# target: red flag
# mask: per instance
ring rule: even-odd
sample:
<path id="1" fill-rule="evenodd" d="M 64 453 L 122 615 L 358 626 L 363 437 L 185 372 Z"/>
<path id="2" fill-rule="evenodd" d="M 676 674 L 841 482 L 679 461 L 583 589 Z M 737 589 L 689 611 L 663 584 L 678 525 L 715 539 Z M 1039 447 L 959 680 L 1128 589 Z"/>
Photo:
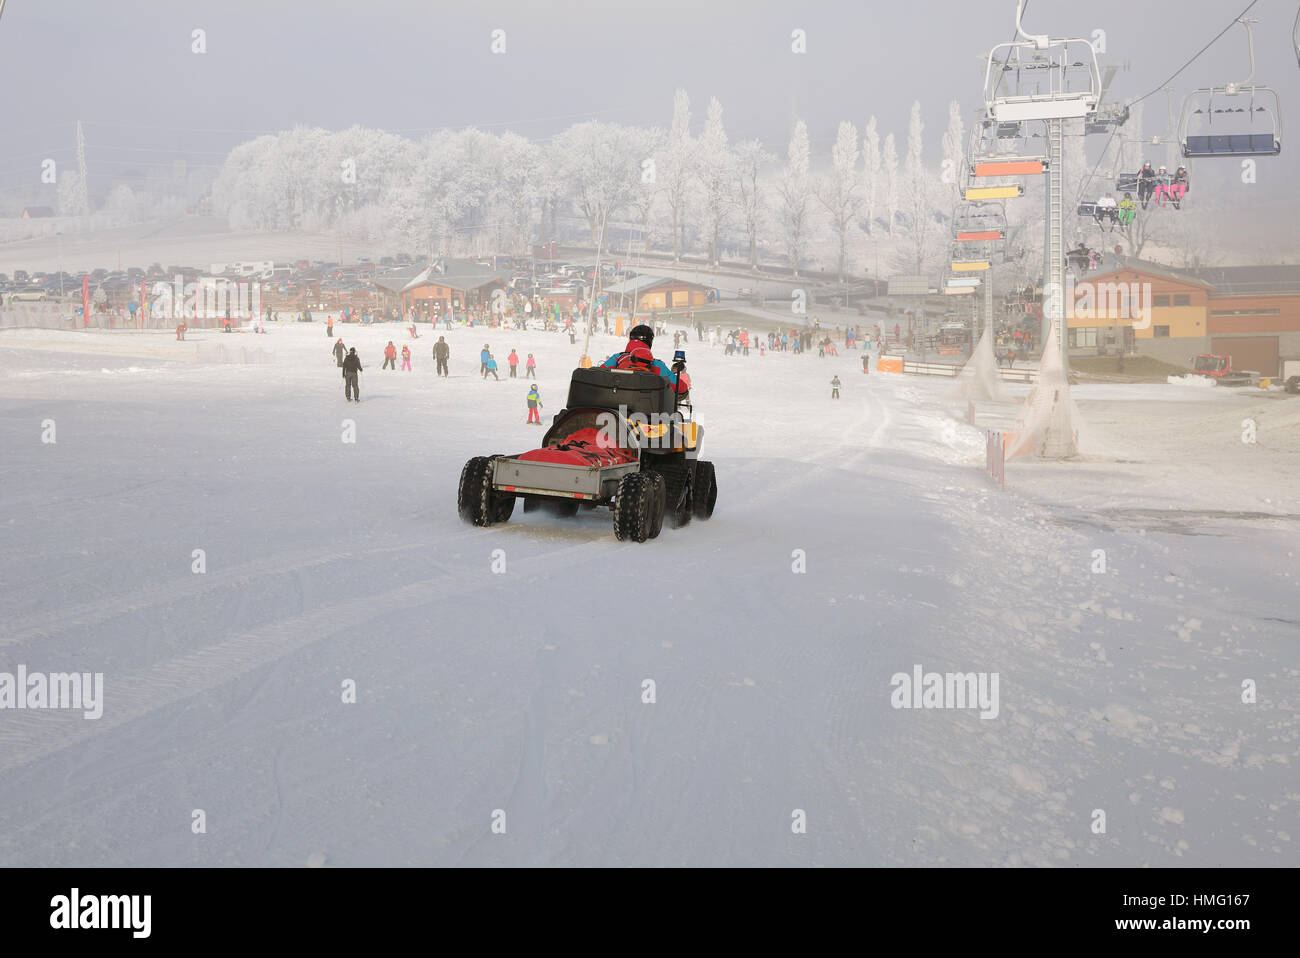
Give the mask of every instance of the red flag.
<path id="1" fill-rule="evenodd" d="M 89 281 L 89 277 L 87 273 L 83 277 L 82 292 L 83 314 L 83 326 L 88 326 L 90 310 Z"/>

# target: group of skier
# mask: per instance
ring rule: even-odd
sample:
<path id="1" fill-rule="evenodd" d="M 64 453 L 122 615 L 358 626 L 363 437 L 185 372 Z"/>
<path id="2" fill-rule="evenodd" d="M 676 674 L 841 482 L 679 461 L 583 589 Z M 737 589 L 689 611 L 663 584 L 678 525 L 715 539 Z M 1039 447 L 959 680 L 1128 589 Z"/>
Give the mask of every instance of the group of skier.
<path id="1" fill-rule="evenodd" d="M 497 374 L 498 365 L 489 345 L 485 343 L 480 354 L 480 371 L 482 378 L 486 379 L 489 374 L 499 381 Z M 507 358 L 510 378 L 518 378 L 517 371 L 520 360 L 516 350 L 512 348 Z M 528 378 L 536 378 L 536 362 L 532 353 L 528 353 L 525 368 Z"/>
<path id="2" fill-rule="evenodd" d="M 347 348 L 342 339 L 338 337 L 331 350 L 337 367 L 341 369 L 345 385 L 345 401 L 359 402 L 359 388 L 358 375 L 363 369 L 355 347 Z M 436 375 L 445 378 L 449 376 L 450 347 L 443 336 L 439 336 L 432 349 L 432 355 L 436 364 Z M 488 345 L 484 344 L 481 354 L 481 374 L 485 380 L 489 373 L 496 379 L 497 364 Z M 398 349 L 390 339 L 383 351 L 384 361 L 381 368 L 397 370 Z M 528 421 L 541 423 L 536 417 L 536 411 L 541 405 L 536 385 L 532 384 L 528 399 L 530 412 Z M 400 350 L 403 371 L 411 371 L 411 349 L 404 343 Z M 511 378 L 517 378 L 518 353 L 512 348 L 507 360 Z M 536 378 L 536 361 L 532 353 L 528 353 L 525 366 L 529 378 Z"/>

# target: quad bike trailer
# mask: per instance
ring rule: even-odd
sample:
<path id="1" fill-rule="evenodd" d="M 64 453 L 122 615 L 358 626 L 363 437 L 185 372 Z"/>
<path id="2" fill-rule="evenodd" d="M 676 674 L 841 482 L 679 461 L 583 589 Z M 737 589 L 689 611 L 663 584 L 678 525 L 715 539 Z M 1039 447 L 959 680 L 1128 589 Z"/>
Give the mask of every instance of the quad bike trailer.
<path id="1" fill-rule="evenodd" d="M 704 430 L 694 420 L 688 397 L 679 395 L 657 373 L 597 367 L 573 370 L 566 407 L 555 416 L 538 449 L 515 455 L 478 456 L 468 460 L 460 475 L 457 511 L 463 520 L 475 526 L 489 526 L 509 520 L 517 500 L 522 500 L 524 513 L 541 510 L 564 516 L 575 516 L 581 508 L 608 507 L 612 512 L 615 538 L 642 542 L 658 536 L 665 522 L 674 527 L 684 526 L 694 518 L 706 520 L 712 516 L 718 495 L 713 463 L 698 458 Z"/>

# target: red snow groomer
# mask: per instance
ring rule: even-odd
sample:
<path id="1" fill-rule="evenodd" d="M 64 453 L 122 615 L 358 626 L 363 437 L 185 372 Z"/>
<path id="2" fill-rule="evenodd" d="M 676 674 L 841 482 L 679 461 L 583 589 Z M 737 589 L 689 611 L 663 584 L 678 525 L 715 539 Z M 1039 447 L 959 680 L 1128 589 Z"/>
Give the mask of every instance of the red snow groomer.
<path id="1" fill-rule="evenodd" d="M 666 517 L 672 527 L 685 525 L 693 517 L 707 520 L 713 514 L 717 493 L 713 463 L 698 459 L 704 428 L 694 422 L 688 394 L 678 394 L 656 373 L 598 367 L 573 371 L 566 407 L 555 416 L 539 448 L 513 456 L 497 455 L 469 459 L 461 473 L 458 492 L 458 513 L 466 523 L 486 527 L 509 519 L 516 500 L 522 499 L 525 513 L 541 509 L 564 516 L 575 516 L 580 508 L 610 507 L 617 539 L 642 542 L 659 534 Z"/>
<path id="2" fill-rule="evenodd" d="M 1249 385 L 1259 380 L 1259 373 L 1233 369 L 1231 357 L 1211 354 L 1199 354 L 1195 359 L 1193 373 L 1212 379 L 1220 386 L 1236 386 Z"/>

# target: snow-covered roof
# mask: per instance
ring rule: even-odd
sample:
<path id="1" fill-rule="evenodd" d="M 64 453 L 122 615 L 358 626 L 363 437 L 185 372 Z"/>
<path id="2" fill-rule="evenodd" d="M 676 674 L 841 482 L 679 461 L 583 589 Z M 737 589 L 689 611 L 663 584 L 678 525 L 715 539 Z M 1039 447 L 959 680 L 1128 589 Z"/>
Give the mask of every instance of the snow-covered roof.
<path id="1" fill-rule="evenodd" d="M 372 284 L 394 294 L 406 292 L 427 285 L 436 285 L 464 291 L 476 289 L 494 282 L 505 283 L 506 273 L 472 261 L 439 261 L 426 266 L 413 266 L 392 270 L 371 280 Z"/>
<path id="2" fill-rule="evenodd" d="M 1248 266 L 1199 268 L 1186 271 L 1212 286 L 1212 297 L 1300 294 L 1300 265 L 1265 265 L 1261 266 Z"/>
<path id="3" fill-rule="evenodd" d="M 602 292 L 616 294 L 635 293 L 667 283 L 675 282 L 701 289 L 708 289 L 712 287 L 675 277 L 646 275 L 642 274 L 614 285 L 604 287 Z"/>
<path id="4" fill-rule="evenodd" d="M 402 288 L 402 292 L 428 285 L 435 285 L 465 291 L 472 290 L 494 283 L 506 283 L 506 273 L 473 263 L 444 263 L 439 262 L 431 265 L 414 277 Z"/>
<path id="5" fill-rule="evenodd" d="M 1269 265 L 1253 266 L 1174 268 L 1150 261 L 1133 258 L 1125 258 L 1101 275 L 1106 275 L 1124 269 L 1198 286 L 1207 287 L 1210 297 L 1241 296 L 1300 295 L 1300 265 Z"/>

